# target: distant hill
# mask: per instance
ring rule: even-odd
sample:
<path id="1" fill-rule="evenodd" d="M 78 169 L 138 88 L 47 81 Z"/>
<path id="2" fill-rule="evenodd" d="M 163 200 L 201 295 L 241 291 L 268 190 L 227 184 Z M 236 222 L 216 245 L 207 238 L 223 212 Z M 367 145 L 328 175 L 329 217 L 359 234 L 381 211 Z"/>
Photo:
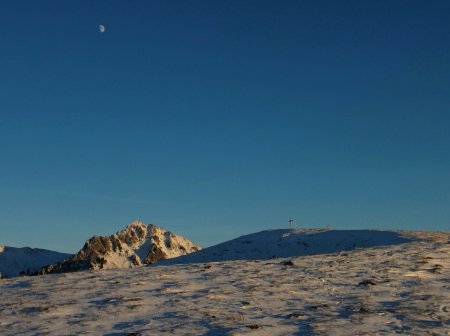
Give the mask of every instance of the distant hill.
<path id="1" fill-rule="evenodd" d="M 380 246 L 384 246 L 409 242 L 411 240 L 398 232 L 390 231 L 366 230 L 333 230 L 311 229 L 277 229 L 263 231 L 247 235 L 210 247 L 189 255 L 180 257 L 162 262 L 162 264 L 193 263 L 235 260 L 265 260 L 273 258 L 284 258 L 305 255 L 326 254 L 362 248 Z"/>
<path id="2" fill-rule="evenodd" d="M 81 250 L 69 259 L 51 264 L 39 270 L 36 274 L 40 274 L 70 272 L 91 269 L 91 270 L 121 268 L 131 268 L 155 262 L 162 259 L 172 258 L 198 251 L 201 247 L 185 238 L 152 224 L 147 225 L 138 221 L 134 221 L 128 225 L 125 229 L 109 236 L 94 236 L 87 241 Z"/>
<path id="3" fill-rule="evenodd" d="M 12 277 L 24 274 L 35 272 L 44 266 L 53 263 L 69 258 L 72 255 L 43 249 L 26 247 L 20 248 L 4 246 L 0 246 L 0 277 Z"/>

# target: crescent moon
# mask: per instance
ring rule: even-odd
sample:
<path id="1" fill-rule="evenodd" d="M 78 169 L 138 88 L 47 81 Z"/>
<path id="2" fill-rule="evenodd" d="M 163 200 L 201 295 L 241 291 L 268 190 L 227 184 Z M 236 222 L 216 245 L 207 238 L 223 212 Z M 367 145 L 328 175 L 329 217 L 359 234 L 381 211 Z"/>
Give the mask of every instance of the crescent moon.
<path id="1" fill-rule="evenodd" d="M 100 24 L 98 27 L 98 28 L 100 32 L 100 33 L 104 33 L 106 29 L 104 25 Z"/>

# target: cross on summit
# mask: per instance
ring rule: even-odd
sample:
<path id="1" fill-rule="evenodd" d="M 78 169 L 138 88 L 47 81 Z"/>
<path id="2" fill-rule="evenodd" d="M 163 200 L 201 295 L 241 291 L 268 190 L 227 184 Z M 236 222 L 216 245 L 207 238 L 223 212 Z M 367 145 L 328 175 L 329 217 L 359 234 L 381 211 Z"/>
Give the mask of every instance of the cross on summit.
<path id="1" fill-rule="evenodd" d="M 295 219 L 293 219 L 292 217 L 288 220 L 289 226 L 289 227 L 291 230 L 294 226 L 295 228 Z"/>

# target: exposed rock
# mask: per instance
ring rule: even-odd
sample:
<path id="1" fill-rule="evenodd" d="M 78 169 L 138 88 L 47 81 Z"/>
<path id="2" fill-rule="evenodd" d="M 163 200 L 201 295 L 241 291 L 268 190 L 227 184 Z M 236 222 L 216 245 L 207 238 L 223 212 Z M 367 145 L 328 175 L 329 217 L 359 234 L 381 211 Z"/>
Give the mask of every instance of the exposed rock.
<path id="1" fill-rule="evenodd" d="M 247 328 L 254 330 L 255 329 L 259 329 L 260 328 L 259 325 L 253 324 L 252 325 L 248 325 Z"/>
<path id="2" fill-rule="evenodd" d="M 358 283 L 358 286 L 372 286 L 377 284 L 373 281 L 374 280 L 369 279 L 365 280 L 364 280 Z"/>
<path id="3" fill-rule="evenodd" d="M 89 269 L 94 270 L 100 269 L 123 268 L 130 268 L 140 266 L 158 261 L 158 260 L 171 258 L 198 251 L 202 248 L 185 238 L 172 233 L 152 224 L 149 225 L 136 221 L 130 224 L 123 230 L 109 236 L 94 236 L 87 241 L 81 250 L 72 257 L 66 260 L 52 264 L 42 268 L 33 274 L 40 274 L 70 272 Z"/>
<path id="4" fill-rule="evenodd" d="M 281 262 L 282 265 L 287 266 L 294 266 L 294 263 L 290 260 L 285 261 Z"/>

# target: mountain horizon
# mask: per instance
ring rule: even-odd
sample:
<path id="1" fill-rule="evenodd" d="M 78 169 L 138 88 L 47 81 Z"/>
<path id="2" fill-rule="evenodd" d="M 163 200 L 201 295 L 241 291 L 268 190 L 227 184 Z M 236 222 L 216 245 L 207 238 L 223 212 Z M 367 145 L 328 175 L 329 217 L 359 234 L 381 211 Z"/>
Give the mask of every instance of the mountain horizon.
<path id="1" fill-rule="evenodd" d="M 162 259 L 175 257 L 200 250 L 201 246 L 179 235 L 153 224 L 145 224 L 136 220 L 127 225 L 124 229 L 108 236 L 101 236 L 95 235 L 88 239 L 80 250 L 73 254 L 62 253 L 40 249 L 34 249 L 27 247 L 21 249 L 8 247 L 3 249 L 10 254 L 5 254 L 0 249 L 0 272 L 6 276 L 23 274 L 30 275 L 76 271 L 90 269 L 132 268 L 155 262 Z M 17 261 L 18 257 L 10 255 L 12 250 L 22 251 L 21 263 Z M 41 251 L 39 257 L 35 256 L 36 251 Z M 26 253 L 30 256 L 31 260 L 27 260 Z M 47 255 L 52 254 L 52 259 Z"/>

